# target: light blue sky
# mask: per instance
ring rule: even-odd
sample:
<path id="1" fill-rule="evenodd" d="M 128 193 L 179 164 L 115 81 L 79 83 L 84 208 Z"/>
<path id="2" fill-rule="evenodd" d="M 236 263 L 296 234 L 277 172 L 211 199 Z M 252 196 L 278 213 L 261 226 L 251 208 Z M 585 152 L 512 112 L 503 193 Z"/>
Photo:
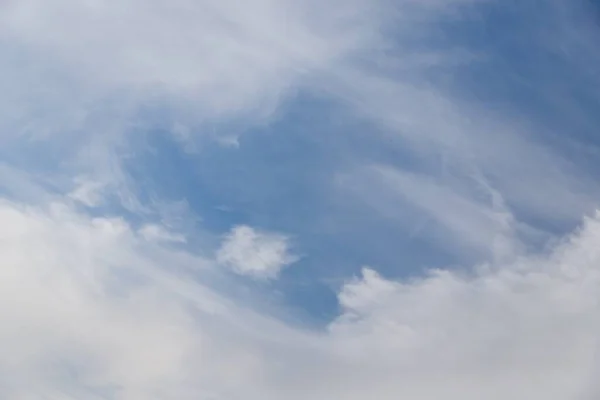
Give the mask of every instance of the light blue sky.
<path id="1" fill-rule="evenodd" d="M 206 0 L 141 1 L 9 0 L 0 4 L 0 255 L 7 268 L 5 304 L 16 304 L 12 312 L 0 306 L 0 324 L 12 327 L 7 334 L 0 333 L 0 349 L 13 349 L 9 361 L 0 361 L 0 372 L 14 370 L 0 385 L 0 397 L 67 399 L 194 399 L 366 398 L 450 398 L 579 399 L 599 393 L 587 377 L 597 363 L 589 356 L 595 348 L 600 238 L 596 210 L 600 197 L 600 94 L 600 7 L 591 1 L 402 0 L 332 1 L 253 0 L 247 3 Z M 564 376 L 537 386 L 512 375 L 516 365 L 522 376 Z M 356 382 L 346 388 L 339 383 L 344 375 Z"/>

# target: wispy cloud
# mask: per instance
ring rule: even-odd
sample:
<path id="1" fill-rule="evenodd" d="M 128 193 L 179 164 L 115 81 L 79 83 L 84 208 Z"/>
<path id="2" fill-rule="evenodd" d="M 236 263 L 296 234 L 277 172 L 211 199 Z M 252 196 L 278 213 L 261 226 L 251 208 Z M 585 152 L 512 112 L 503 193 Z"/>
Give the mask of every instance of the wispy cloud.
<path id="1" fill-rule="evenodd" d="M 23 2 L 9 1 L 0 3 L 0 47 L 5 56 L 0 64 L 0 78 L 3 91 L 0 124 L 3 154 L 7 157 L 19 151 L 19 161 L 30 169 L 35 165 L 46 174 L 49 166 L 69 175 L 86 175 L 108 187 L 128 201 L 137 188 L 123 169 L 123 160 L 140 151 L 139 144 L 147 132 L 156 129 L 172 131 L 192 149 L 198 137 L 215 136 L 221 142 L 271 117 L 281 102 L 313 79 L 346 63 L 377 42 L 383 14 L 379 5 L 361 0 L 346 1 L 343 7 L 330 3 L 259 0 L 243 6 L 229 2 L 180 0 L 143 2 L 131 0 L 117 4 L 63 0 L 48 2 L 29 0 Z M 181 137 L 181 129 L 194 134 Z"/>
<path id="2" fill-rule="evenodd" d="M 339 180 L 342 186 L 350 191 L 354 190 L 369 205 L 387 217 L 395 219 L 409 230 L 420 222 L 424 217 L 429 219 L 437 229 L 432 232 L 420 232 L 428 235 L 442 247 L 446 246 L 449 251 L 462 252 L 482 252 L 486 258 L 501 258 L 519 253 L 521 243 L 513 215 L 502 203 L 502 198 L 494 198 L 493 193 L 478 198 L 471 193 L 461 192 L 459 187 L 436 181 L 428 176 L 414 174 L 388 167 L 376 166 Z"/>

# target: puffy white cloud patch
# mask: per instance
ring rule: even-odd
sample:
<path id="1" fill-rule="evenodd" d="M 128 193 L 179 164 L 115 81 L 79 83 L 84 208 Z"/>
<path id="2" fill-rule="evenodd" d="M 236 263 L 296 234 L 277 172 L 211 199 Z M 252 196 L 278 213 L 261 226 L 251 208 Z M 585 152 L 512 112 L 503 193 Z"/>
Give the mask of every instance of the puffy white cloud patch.
<path id="1" fill-rule="evenodd" d="M 118 219 L 93 219 L 81 218 L 62 205 L 53 205 L 45 212 L 4 202 L 0 206 L 0 288 L 0 345 L 3 356 L 0 365 L 2 373 L 1 397 L 9 399 L 32 398 L 98 398 L 115 390 L 120 392 L 117 398 L 135 399 L 154 395 L 151 388 L 181 379 L 183 363 L 198 339 L 191 328 L 192 320 L 172 298 L 146 282 L 151 271 L 134 271 L 150 261 L 134 250 L 136 240 L 127 224 Z"/>
<path id="2" fill-rule="evenodd" d="M 282 234 L 260 231 L 248 226 L 235 226 L 225 238 L 217 253 L 217 261 L 237 273 L 257 278 L 275 278 L 284 267 L 296 261 L 296 257 L 290 253 L 289 239 Z"/>

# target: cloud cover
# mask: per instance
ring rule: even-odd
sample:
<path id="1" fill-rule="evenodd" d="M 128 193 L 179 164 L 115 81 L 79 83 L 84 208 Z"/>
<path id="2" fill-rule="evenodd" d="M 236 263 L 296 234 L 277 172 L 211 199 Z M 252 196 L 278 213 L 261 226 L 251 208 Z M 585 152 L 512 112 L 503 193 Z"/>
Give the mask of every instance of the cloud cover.
<path id="1" fill-rule="evenodd" d="M 416 399 L 452 398 L 585 399 L 598 395 L 594 382 L 597 369 L 598 321 L 599 248 L 600 222 L 597 217 L 586 220 L 580 231 L 542 256 L 524 257 L 508 265 L 482 266 L 474 271 L 432 271 L 422 278 L 390 282 L 367 267 L 362 276 L 345 284 L 337 296 L 344 312 L 320 332 L 284 324 L 275 317 L 259 313 L 251 303 L 239 305 L 225 294 L 213 291 L 198 266 L 210 267 L 211 263 L 145 239 L 121 219 L 89 218 L 59 203 L 44 208 L 23 206 L 5 201 L 0 208 L 3 223 L 0 233 L 2 272 L 0 296 L 2 327 L 0 335 L 2 381 L 1 390 L 3 398 L 99 398 L 118 399 L 217 398 L 277 399 L 325 398 L 362 399 L 368 396 L 389 399 L 405 396 Z M 190 267 L 196 271 L 194 280 L 188 271 Z"/>
<path id="2" fill-rule="evenodd" d="M 461 50 L 462 41 L 440 43 L 441 23 L 462 23 L 486 1 L 292 1 L 256 0 L 243 5 L 220 1 L 69 1 L 11 0 L 0 3 L 0 70 L 0 142 L 2 193 L 0 218 L 0 396 L 9 399 L 306 399 L 397 399 L 591 399 L 597 397 L 598 280 L 600 225 L 597 215 L 586 218 L 580 230 L 561 239 L 531 220 L 573 222 L 594 208 L 598 192 L 591 170 L 540 139 L 539 131 L 555 133 L 539 118 L 469 99 L 463 82 L 441 80 L 496 55 Z M 477 253 L 481 261 L 461 269 L 419 270 L 410 277 L 384 278 L 375 265 L 363 268 L 362 277 L 345 276 L 337 292 L 340 314 L 320 328 L 304 326 L 283 306 L 265 306 L 265 297 L 249 288 L 249 296 L 220 271 L 224 261 L 242 272 L 274 277 L 289 260 L 286 238 L 248 226 L 234 229 L 215 258 L 217 232 L 178 232 L 168 220 L 172 214 L 154 193 L 144 194 L 127 163 L 148 148 L 144 135 L 156 128 L 173 133 L 188 151 L 202 151 L 202 137 L 236 136 L 278 116 L 288 99 L 303 90 L 325 97 L 343 109 L 343 117 L 368 123 L 382 153 L 389 148 L 418 160 L 410 166 L 393 161 L 354 159 L 360 150 L 352 149 L 329 183 L 338 196 L 361 200 L 369 210 L 412 232 L 430 223 L 420 234 L 461 255 Z M 576 71 L 587 91 L 599 83 L 584 66 L 598 54 L 588 50 L 590 23 L 578 7 L 550 1 L 527 33 L 537 47 L 570 44 L 569 52 L 557 57 L 575 64 L 561 72 Z M 568 126 L 595 125 L 570 95 L 573 86 L 552 86 L 571 111 L 564 121 Z M 531 16 L 525 3 L 511 4 L 511 12 Z M 176 219 L 191 219 L 192 212 L 175 210 Z M 530 249 L 541 236 L 545 249 Z M 551 82 L 551 77 L 534 85 L 536 90 Z"/>

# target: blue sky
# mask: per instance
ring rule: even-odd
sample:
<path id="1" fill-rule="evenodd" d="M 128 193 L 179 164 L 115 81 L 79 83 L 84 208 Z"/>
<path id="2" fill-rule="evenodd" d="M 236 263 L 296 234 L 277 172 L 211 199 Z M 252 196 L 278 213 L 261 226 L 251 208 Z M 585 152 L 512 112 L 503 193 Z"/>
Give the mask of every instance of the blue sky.
<path id="1" fill-rule="evenodd" d="M 599 184 L 600 64 L 600 6 L 593 1 L 399 0 L 299 1 L 149 0 L 4 0 L 0 4 L 0 265 L 0 354 L 0 397 L 11 399 L 327 399 L 455 399 L 592 399 L 599 393 L 596 385 L 600 256 Z"/>

